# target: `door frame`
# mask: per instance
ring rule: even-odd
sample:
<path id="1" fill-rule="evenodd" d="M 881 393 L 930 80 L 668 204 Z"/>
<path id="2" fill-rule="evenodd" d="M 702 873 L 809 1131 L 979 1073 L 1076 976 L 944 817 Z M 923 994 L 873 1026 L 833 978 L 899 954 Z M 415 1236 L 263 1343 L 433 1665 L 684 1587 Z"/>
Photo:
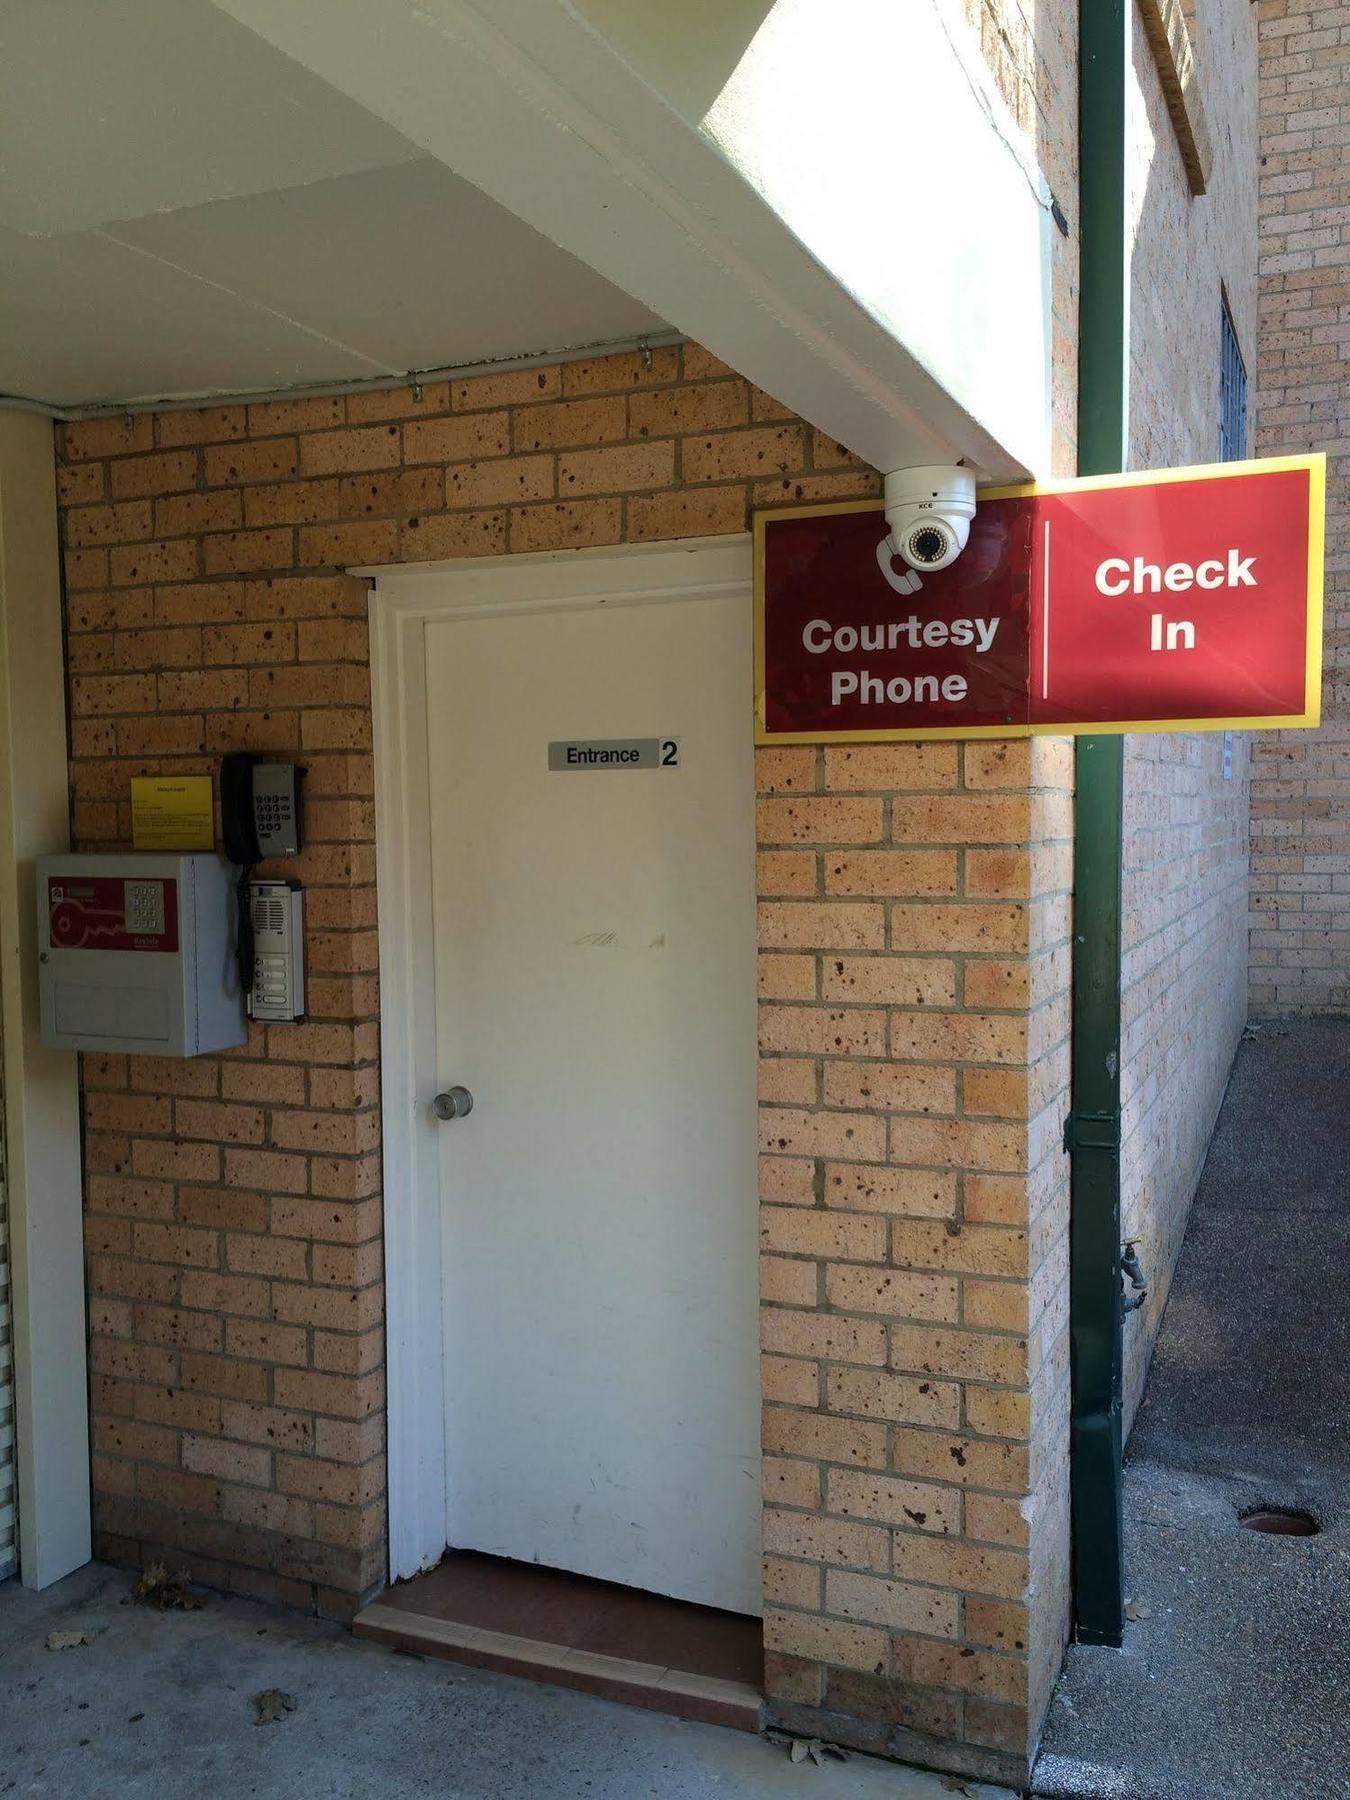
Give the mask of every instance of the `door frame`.
<path id="1" fill-rule="evenodd" d="M 443 1352 L 441 1204 L 437 1128 L 429 1107 L 436 1081 L 436 1037 L 429 780 L 424 644 L 427 625 L 490 611 L 520 613 L 744 594 L 748 604 L 752 588 L 752 548 L 749 533 L 608 548 L 355 569 L 374 583 L 369 603 L 378 904 L 385 1278 L 389 1575 L 395 1581 L 434 1566 L 446 1550 L 446 1375 Z M 746 691 L 746 731 L 753 732 L 753 693 Z"/>

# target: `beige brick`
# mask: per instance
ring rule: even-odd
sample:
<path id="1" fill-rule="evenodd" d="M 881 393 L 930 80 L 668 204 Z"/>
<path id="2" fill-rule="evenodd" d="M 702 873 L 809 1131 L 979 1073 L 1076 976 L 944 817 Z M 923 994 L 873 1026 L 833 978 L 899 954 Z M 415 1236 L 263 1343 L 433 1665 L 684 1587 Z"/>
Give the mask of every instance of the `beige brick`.
<path id="1" fill-rule="evenodd" d="M 846 1319 L 829 1312 L 805 1312 L 773 1307 L 761 1312 L 761 1340 L 765 1351 L 857 1364 L 884 1365 L 887 1354 L 886 1330 L 881 1322 L 868 1319 Z"/>
<path id="2" fill-rule="evenodd" d="M 956 1214 L 956 1177 L 945 1173 L 894 1168 L 886 1169 L 832 1162 L 826 1167 L 824 1192 L 825 1204 L 855 1210 L 873 1210 L 885 1213 L 944 1218 Z"/>
<path id="3" fill-rule="evenodd" d="M 793 792 L 809 792 L 814 789 L 817 754 L 812 747 L 759 747 L 755 752 L 756 787 L 759 793 Z"/>
<path id="4" fill-rule="evenodd" d="M 756 862 L 756 890 L 760 896 L 815 896 L 817 889 L 817 858 L 812 851 L 759 851 Z"/>
<path id="5" fill-rule="evenodd" d="M 957 860 L 954 852 L 936 851 L 854 851 L 827 855 L 823 860 L 826 892 L 832 895 L 882 895 L 902 897 L 954 895 L 957 891 Z"/>
<path id="6" fill-rule="evenodd" d="M 1026 1167 L 1027 1145 L 1025 1129 L 1018 1125 L 909 1116 L 891 1120 L 890 1158 L 895 1162 L 976 1170 L 1015 1171 Z"/>
<path id="7" fill-rule="evenodd" d="M 808 1411 L 771 1405 L 763 1411 L 762 1448 L 771 1454 L 861 1466 L 876 1469 L 884 1468 L 886 1461 L 886 1427 L 875 1423 L 829 1417 Z"/>
<path id="8" fill-rule="evenodd" d="M 498 370 L 451 383 L 451 404 L 456 412 L 504 406 L 555 398 L 562 392 L 562 372 L 558 365 Z"/>
<path id="9" fill-rule="evenodd" d="M 878 841 L 882 831 L 882 808 L 878 799 L 791 798 L 763 798 L 757 803 L 758 837 L 762 844 L 818 843 L 823 844 L 860 844 Z"/>
<path id="10" fill-rule="evenodd" d="M 627 435 L 626 402 L 621 395 L 609 397 L 581 399 L 519 408 L 512 414 L 512 434 L 516 451 L 528 451 L 575 446 L 601 446 L 621 441 Z"/>
<path id="11" fill-rule="evenodd" d="M 846 1311 L 876 1313 L 891 1318 L 910 1318 L 954 1322 L 959 1318 L 959 1284 L 954 1278 L 906 1273 L 879 1269 L 831 1265 L 826 1274 L 826 1293 L 830 1303 Z M 915 1334 L 921 1337 L 930 1335 L 922 1331 Z M 922 1373 L 936 1372 L 925 1368 Z"/>
<path id="12" fill-rule="evenodd" d="M 817 1509 L 821 1502 L 821 1476 L 817 1464 L 810 1462 L 767 1455 L 762 1458 L 761 1473 L 762 1490 L 766 1503 L 810 1509 Z"/>
<path id="13" fill-rule="evenodd" d="M 803 464 L 804 446 L 802 428 L 796 425 L 779 425 L 770 427 L 725 431 L 706 436 L 683 438 L 681 442 L 682 469 L 685 481 L 699 482 L 741 477 L 765 477 L 800 468 Z"/>
<path id="14" fill-rule="evenodd" d="M 345 429 L 336 431 L 306 433 L 300 440 L 300 473 L 305 476 L 325 475 L 394 467 L 402 460 L 400 427 L 390 424 Z"/>
<path id="15" fill-rule="evenodd" d="M 185 1434 L 182 1450 L 184 1467 L 189 1470 L 227 1480 L 265 1487 L 270 1486 L 272 1478 L 272 1455 L 264 1448 L 190 1434 Z"/>
<path id="16" fill-rule="evenodd" d="M 898 1324 L 891 1330 L 891 1366 L 919 1374 L 963 1380 L 1016 1384 L 1027 1379 L 1026 1344 L 1023 1340 L 967 1331 L 934 1331 Z"/>
<path id="17" fill-rule="evenodd" d="M 765 1552 L 847 1568 L 886 1571 L 890 1565 L 890 1532 L 875 1526 L 858 1524 L 842 1520 L 816 1517 L 798 1512 L 766 1509 L 761 1523 Z"/>
<path id="18" fill-rule="evenodd" d="M 857 1009 L 833 1009 L 814 1007 L 761 1005 L 759 1009 L 759 1041 L 761 1050 L 794 1054 L 837 1056 L 877 1056 L 885 1051 L 886 1023 L 884 1014 Z"/>
<path id="19" fill-rule="evenodd" d="M 1027 1024 L 1024 1016 L 990 1015 L 971 1013 L 929 1012 L 896 1014 L 891 1020 L 890 1043 L 891 1056 L 907 1060 L 994 1063 L 1023 1062 L 1027 1055 Z"/>
<path id="20" fill-rule="evenodd" d="M 669 487 L 674 477 L 674 441 L 666 440 L 591 450 L 574 450 L 563 453 L 558 459 L 557 488 L 560 497 L 566 498 L 597 494 L 627 493 L 647 489 Z"/>
<path id="21" fill-rule="evenodd" d="M 922 743 L 827 748 L 825 752 L 825 786 L 832 791 L 897 791 L 892 813 L 900 814 L 912 803 L 906 791 L 954 788 L 958 778 L 958 761 L 956 745 Z"/>
<path id="22" fill-rule="evenodd" d="M 937 1269 L 976 1274 L 1025 1277 L 1029 1274 L 1026 1232 L 992 1227 L 939 1225 L 907 1220 L 895 1220 L 891 1228 L 891 1260 L 903 1267 Z"/>
<path id="23" fill-rule="evenodd" d="M 758 1098 L 762 1103 L 801 1106 L 812 1106 L 817 1098 L 817 1064 L 808 1058 L 774 1056 L 761 1058 L 758 1067 Z"/>
<path id="24" fill-rule="evenodd" d="M 510 514 L 510 548 L 516 553 L 549 549 L 593 546 L 618 543 L 622 535 L 621 501 L 615 499 L 591 499 L 512 508 Z"/>
<path id="25" fill-rule="evenodd" d="M 761 1391 L 764 1401 L 811 1407 L 816 1404 L 818 1396 L 819 1372 L 817 1364 L 803 1360 L 766 1355 L 761 1357 Z"/>
<path id="26" fill-rule="evenodd" d="M 559 369 L 562 391 L 566 395 L 613 391 L 638 390 L 675 381 L 679 378 L 680 348 L 673 344 L 567 361 Z"/>
<path id="27" fill-rule="evenodd" d="M 830 1369 L 826 1381 L 826 1404 L 830 1411 L 909 1424 L 953 1428 L 960 1424 L 961 1389 L 955 1384 L 898 1375 L 875 1369 Z"/>
<path id="28" fill-rule="evenodd" d="M 955 1075 L 952 1070 L 879 1062 L 827 1062 L 824 1069 L 824 1095 L 827 1106 L 902 1112 L 951 1113 L 955 1111 Z"/>
<path id="29" fill-rule="evenodd" d="M 749 419 L 749 397 L 746 383 L 737 378 L 702 385 L 673 387 L 660 391 L 632 395 L 628 404 L 629 425 L 633 437 L 654 438 L 683 433 L 720 430 L 747 424 Z"/>
<path id="30" fill-rule="evenodd" d="M 817 1276 L 815 1264 L 778 1256 L 761 1255 L 759 1262 L 759 1276 L 760 1296 L 762 1300 L 792 1307 L 813 1307 L 817 1299 Z"/>
<path id="31" fill-rule="evenodd" d="M 857 904 L 761 903 L 758 909 L 758 935 L 761 949 L 782 949 L 859 950 L 884 948 L 886 927 L 884 909 L 879 905 Z"/>
<path id="32" fill-rule="evenodd" d="M 941 904 L 922 905 L 897 904 L 892 907 L 890 948 L 910 952 L 936 951 L 950 953 L 962 951 L 1002 953 L 1026 949 L 1029 929 L 1026 909 L 1017 905 Z"/>
<path id="33" fill-rule="evenodd" d="M 187 450 L 116 459 L 108 467 L 113 500 L 178 492 L 195 486 L 198 472 L 198 457 L 196 451 Z"/>
<path id="34" fill-rule="evenodd" d="M 922 1632 L 943 1637 L 956 1638 L 959 1627 L 959 1603 L 955 1595 L 936 1592 L 933 1588 L 918 1586 L 902 1580 L 886 1580 L 829 1569 L 826 1574 L 826 1610 L 845 1617 L 898 1630 Z"/>
<path id="35" fill-rule="evenodd" d="M 445 470 L 444 501 L 451 507 L 481 507 L 549 498 L 555 494 L 555 461 L 550 455 L 508 457 L 452 465 Z"/>
<path id="36" fill-rule="evenodd" d="M 886 1225 L 883 1219 L 817 1210 L 770 1206 L 761 1209 L 760 1242 L 764 1250 L 782 1254 L 876 1262 L 885 1257 Z"/>
<path id="37" fill-rule="evenodd" d="M 1029 786 L 1032 780 L 1030 741 L 1012 739 L 965 743 L 962 748 L 964 779 L 967 787 L 1023 789 Z"/>
<path id="38" fill-rule="evenodd" d="M 894 1646 L 897 1671 L 908 1679 L 929 1686 L 954 1688 L 972 1694 L 1013 1702 L 1026 1701 L 1027 1669 L 1024 1660 L 983 1652 L 974 1653 L 926 1639 L 898 1639 Z"/>
<path id="39" fill-rule="evenodd" d="M 886 1123 L 884 1119 L 859 1113 L 814 1112 L 791 1108 L 761 1107 L 759 1117 L 760 1148 L 767 1152 L 792 1156 L 844 1157 L 880 1161 L 886 1156 Z"/>
<path id="40" fill-rule="evenodd" d="M 757 984 L 759 997 L 764 1000 L 811 1000 L 816 998 L 816 963 L 814 957 L 761 953 L 757 960 Z"/>
<path id="41" fill-rule="evenodd" d="M 786 1612 L 766 1607 L 763 1624 L 765 1649 L 850 1668 L 879 1671 L 886 1665 L 888 1652 L 887 1639 L 884 1631 L 821 1618 L 810 1614 Z"/>
<path id="42" fill-rule="evenodd" d="M 956 997 L 955 963 L 938 957 L 847 957 L 826 957 L 823 962 L 822 995 L 824 999 L 913 1006 L 938 1006 L 954 1004 Z"/>
<path id="43" fill-rule="evenodd" d="M 665 493 L 634 495 L 627 503 L 627 539 L 632 542 L 739 532 L 748 527 L 747 495 L 743 486 L 718 486 L 675 490 Z"/>
<path id="44" fill-rule="evenodd" d="M 820 1569 L 774 1556 L 766 1556 L 763 1561 L 762 1583 L 764 1601 L 771 1605 L 818 1611 L 821 1602 L 823 1577 Z"/>
<path id="45" fill-rule="evenodd" d="M 918 1531 L 959 1537 L 963 1515 L 963 1497 L 959 1489 L 912 1481 L 849 1469 L 831 1469 L 827 1479 L 827 1502 L 830 1512 Z"/>

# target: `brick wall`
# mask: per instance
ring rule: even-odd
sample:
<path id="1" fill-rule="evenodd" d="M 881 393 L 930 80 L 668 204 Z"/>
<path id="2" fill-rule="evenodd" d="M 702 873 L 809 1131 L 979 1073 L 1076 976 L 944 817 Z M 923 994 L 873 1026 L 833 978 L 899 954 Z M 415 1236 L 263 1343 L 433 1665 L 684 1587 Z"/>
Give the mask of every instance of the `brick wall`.
<path id="1" fill-rule="evenodd" d="M 991 742 L 760 751 L 763 1267 L 765 1368 L 767 1687 L 773 1716 L 793 1728 L 941 1767 L 1021 1782 L 1063 1643 L 1067 1542 L 1067 1163 L 1060 1146 L 1066 1073 L 1072 758 L 1067 744 Z"/>
<path id="2" fill-rule="evenodd" d="M 1261 59 L 1261 209 L 1260 338 L 1256 376 L 1257 448 L 1262 455 L 1320 448 L 1328 453 L 1325 671 L 1322 727 L 1319 731 L 1271 734 L 1255 744 L 1252 773 L 1252 1009 L 1256 1014 L 1343 1013 L 1350 1008 L 1350 9 L 1345 0 L 1258 0 Z"/>
<path id="3" fill-rule="evenodd" d="M 84 846 L 125 845 L 130 775 L 210 770 L 223 749 L 261 746 L 302 757 L 310 770 L 307 849 L 288 869 L 307 881 L 312 1022 L 254 1030 L 242 1052 L 183 1063 L 124 1057 L 84 1058 L 97 1526 L 100 1553 L 128 1562 L 166 1554 L 205 1580 L 345 1614 L 384 1574 L 382 1334 L 372 813 L 364 591 L 341 564 L 556 548 L 745 529 L 752 506 L 874 495 L 877 476 L 693 345 L 439 384 L 409 390 L 88 422 L 59 432 L 67 576 L 75 829 Z M 1062 1540 L 1065 1333 L 1063 1157 L 1058 1148 L 1065 1066 L 1068 804 L 1064 746 L 991 744 L 768 755 L 762 762 L 766 1305 L 770 1694 L 783 1709 L 815 1700 L 832 1708 L 832 1731 L 958 1766 L 1019 1773 L 1062 1644 L 1064 1563 L 1044 1574 L 1041 1546 Z M 1032 1506 L 1050 1523 L 1032 1546 Z"/>
<path id="4" fill-rule="evenodd" d="M 1125 1321 L 1125 1398 L 1127 1427 L 1138 1403 L 1213 1124 L 1246 1014 L 1247 740 L 1235 741 L 1228 779 L 1221 734 L 1140 734 L 1126 738 L 1122 1000 L 1122 1224 L 1125 1237 L 1136 1238 L 1150 1285 L 1146 1306 Z M 1192 196 L 1153 51 L 1136 12 L 1130 123 L 1130 204 L 1135 227 L 1132 279 L 1130 462 L 1133 468 L 1214 462 L 1218 455 L 1221 308 L 1225 292 L 1248 363 L 1255 356 L 1255 27 L 1250 0 L 1215 0 L 1190 18 L 1202 100 L 1219 139 L 1206 194 Z"/>

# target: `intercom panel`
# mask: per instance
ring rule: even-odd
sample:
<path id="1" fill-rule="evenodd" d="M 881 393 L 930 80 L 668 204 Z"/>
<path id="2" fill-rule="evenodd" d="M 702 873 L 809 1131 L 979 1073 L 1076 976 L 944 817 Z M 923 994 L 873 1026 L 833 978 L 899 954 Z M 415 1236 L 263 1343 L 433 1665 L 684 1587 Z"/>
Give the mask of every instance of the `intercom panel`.
<path id="1" fill-rule="evenodd" d="M 42 1042 L 54 1047 L 187 1057 L 237 1046 L 246 1039 L 245 1007 L 235 965 L 232 874 L 228 865 L 213 853 L 66 854 L 40 858 L 36 869 Z"/>
<path id="2" fill-rule="evenodd" d="M 298 884 L 285 881 L 252 881 L 249 886 L 254 952 L 254 982 L 247 1001 L 252 1018 L 270 1021 L 294 1021 L 305 1013 L 304 976 L 303 892 Z"/>

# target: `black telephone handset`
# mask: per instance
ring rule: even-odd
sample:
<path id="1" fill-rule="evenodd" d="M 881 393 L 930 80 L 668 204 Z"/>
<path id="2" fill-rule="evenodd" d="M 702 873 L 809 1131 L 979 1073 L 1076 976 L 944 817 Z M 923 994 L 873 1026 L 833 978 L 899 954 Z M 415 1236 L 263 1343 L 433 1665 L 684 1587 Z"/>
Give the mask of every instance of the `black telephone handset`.
<path id="1" fill-rule="evenodd" d="M 297 854 L 300 848 L 299 783 L 304 771 L 292 764 L 270 761 L 249 752 L 231 752 L 222 758 L 220 772 L 222 831 L 226 859 L 245 869 L 260 861 Z"/>
<path id="2" fill-rule="evenodd" d="M 292 764 L 266 760 L 251 752 L 226 753 L 220 764 L 220 791 L 223 846 L 226 858 L 240 868 L 237 889 L 237 943 L 240 978 L 245 994 L 251 991 L 254 983 L 255 959 L 249 887 L 251 868 L 260 861 L 297 854 L 300 848 L 299 785 L 304 771 Z"/>

